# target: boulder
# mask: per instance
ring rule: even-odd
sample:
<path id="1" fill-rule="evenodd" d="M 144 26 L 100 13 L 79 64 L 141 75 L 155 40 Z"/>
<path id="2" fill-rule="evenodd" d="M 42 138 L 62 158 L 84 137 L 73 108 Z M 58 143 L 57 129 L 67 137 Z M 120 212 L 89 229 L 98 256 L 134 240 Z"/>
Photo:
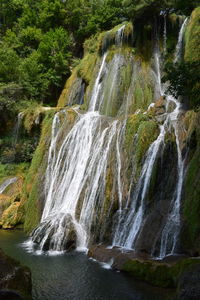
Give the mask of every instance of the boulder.
<path id="1" fill-rule="evenodd" d="M 28 267 L 21 266 L 20 263 L 4 254 L 2 250 L 0 248 L 0 299 L 7 299 L 12 300 L 19 299 L 30 300 L 32 299 L 31 294 L 32 285 L 31 280 L 31 273 Z"/>

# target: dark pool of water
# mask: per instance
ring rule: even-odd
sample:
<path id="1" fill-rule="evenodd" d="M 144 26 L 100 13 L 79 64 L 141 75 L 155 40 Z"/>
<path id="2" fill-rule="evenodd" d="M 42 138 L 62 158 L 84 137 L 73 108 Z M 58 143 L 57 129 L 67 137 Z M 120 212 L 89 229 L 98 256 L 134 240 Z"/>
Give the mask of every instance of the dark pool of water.
<path id="1" fill-rule="evenodd" d="M 19 231 L 6 231 L 0 230 L 0 246 L 4 251 L 4 252 L 20 261 L 23 265 L 27 265 L 31 270 L 32 274 L 33 292 L 33 299 L 36 300 L 160 300 L 164 300 L 168 293 L 162 290 L 153 289 L 146 285 L 133 281 L 133 279 L 115 271 L 103 269 L 100 264 L 89 259 L 84 254 L 73 252 L 66 254 L 57 256 L 37 255 L 25 251 L 21 244 L 27 239 L 23 232 Z"/>

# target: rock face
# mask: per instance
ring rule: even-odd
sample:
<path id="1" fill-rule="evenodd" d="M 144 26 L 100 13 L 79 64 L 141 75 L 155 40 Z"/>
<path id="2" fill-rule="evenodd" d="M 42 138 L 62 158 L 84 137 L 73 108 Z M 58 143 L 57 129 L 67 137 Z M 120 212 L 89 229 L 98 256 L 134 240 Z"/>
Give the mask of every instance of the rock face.
<path id="1" fill-rule="evenodd" d="M 178 287 L 177 298 L 175 299 L 180 300 L 196 300 L 200 299 L 200 284 L 199 286 L 200 278 L 200 264 L 197 264 L 197 265 L 190 267 L 189 270 L 185 271 L 180 278 Z"/>
<path id="2" fill-rule="evenodd" d="M 151 258 L 140 253 L 136 253 L 132 251 L 123 251 L 116 247 L 109 249 L 102 245 L 97 245 L 91 247 L 88 253 L 89 256 L 101 262 L 107 263 L 114 269 L 120 270 L 130 274 L 134 279 L 144 281 L 154 286 L 166 288 L 177 288 L 176 300 L 195 300 L 200 299 L 200 289 L 199 285 L 200 275 L 200 262 L 199 258 L 189 258 L 182 256 L 172 256 L 158 261 L 150 259 Z"/>
<path id="3" fill-rule="evenodd" d="M 32 299 L 31 294 L 31 290 L 32 286 L 31 281 L 31 275 L 30 271 L 28 267 L 21 266 L 18 262 L 4 254 L 0 248 L 0 299 L 4 299 L 15 300 L 19 299 L 30 300 Z"/>
<path id="4" fill-rule="evenodd" d="M 24 210 L 21 204 L 20 200 L 23 183 L 23 178 L 21 177 L 16 177 L 16 181 L 11 184 L 2 192 L 4 193 L 0 193 L 0 226 L 5 229 L 15 228 L 14 227 L 23 223 L 24 214 Z"/>

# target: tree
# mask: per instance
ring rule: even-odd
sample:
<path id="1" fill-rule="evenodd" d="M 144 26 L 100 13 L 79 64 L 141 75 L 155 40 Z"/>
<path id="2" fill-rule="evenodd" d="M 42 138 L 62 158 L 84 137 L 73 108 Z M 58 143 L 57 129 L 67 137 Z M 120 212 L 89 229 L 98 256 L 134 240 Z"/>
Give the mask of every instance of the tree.
<path id="1" fill-rule="evenodd" d="M 200 105 L 200 96 L 199 92 L 200 88 L 200 61 L 196 61 L 194 62 L 184 62 L 177 64 L 173 65 L 172 63 L 168 63 L 165 67 L 165 70 L 166 74 L 163 79 L 165 81 L 170 82 L 170 84 L 168 88 L 167 93 L 171 93 L 173 95 L 177 98 L 180 96 L 182 96 L 189 100 L 189 106 L 192 108 L 197 109 Z"/>

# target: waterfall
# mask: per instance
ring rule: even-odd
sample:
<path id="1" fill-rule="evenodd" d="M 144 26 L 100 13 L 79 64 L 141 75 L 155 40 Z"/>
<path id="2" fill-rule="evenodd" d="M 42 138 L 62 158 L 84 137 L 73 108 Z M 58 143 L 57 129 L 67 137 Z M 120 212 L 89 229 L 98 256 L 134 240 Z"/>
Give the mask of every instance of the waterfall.
<path id="1" fill-rule="evenodd" d="M 97 103 L 98 97 L 100 93 L 102 83 L 101 78 L 102 75 L 105 67 L 105 63 L 107 54 L 106 52 L 103 56 L 100 68 L 97 79 L 96 80 L 94 86 L 90 103 L 89 110 L 90 111 L 95 111 L 95 108 L 97 111 L 96 105 L 97 107 Z"/>
<path id="2" fill-rule="evenodd" d="M 104 130 L 100 130 L 102 120 L 97 112 L 91 112 L 79 116 L 79 120 L 65 138 L 59 151 L 56 159 L 51 159 L 49 163 L 53 165 L 48 167 L 46 177 L 51 171 L 51 180 L 41 221 L 41 225 L 34 233 L 33 239 L 37 241 L 41 233 L 48 224 L 48 230 L 46 230 L 45 235 L 40 243 L 41 250 L 45 248 L 45 243 L 50 240 L 50 249 L 57 251 L 64 250 L 68 237 L 67 235 L 69 226 L 73 226 L 76 233 L 77 248 L 84 249 L 89 241 L 90 228 L 93 218 L 94 210 L 100 189 L 100 185 L 105 185 L 104 181 L 109 151 L 114 136 L 117 128 L 117 121 L 112 122 Z M 81 194 L 84 194 L 80 218 L 75 217 Z M 56 142 L 56 135 L 52 134 L 52 145 Z M 56 125 L 57 114 L 54 119 L 53 125 Z M 53 153 L 53 145 L 48 153 Z"/>
<path id="3" fill-rule="evenodd" d="M 163 38 L 163 49 L 165 55 L 167 51 L 167 17 L 165 12 L 164 15 L 164 23 Z"/>
<path id="4" fill-rule="evenodd" d="M 10 184 L 15 183 L 17 181 L 17 177 L 12 177 L 14 178 L 10 178 L 4 181 L 0 186 L 0 194 L 2 194 Z"/>
<path id="5" fill-rule="evenodd" d="M 19 137 L 20 130 L 22 122 L 24 116 L 24 112 L 20 112 L 17 117 L 17 121 L 13 131 L 13 146 L 15 146 L 17 144 Z"/>
<path id="6" fill-rule="evenodd" d="M 171 204 L 170 211 L 165 225 L 162 232 L 161 239 L 161 244 L 160 249 L 159 258 L 163 258 L 167 255 L 176 253 L 177 249 L 178 239 L 180 231 L 180 219 L 181 197 L 182 190 L 184 171 L 184 162 L 181 151 L 179 138 L 178 131 L 178 126 L 177 122 L 178 116 L 181 110 L 181 105 L 172 95 L 167 95 L 167 100 L 175 103 L 176 107 L 173 113 L 173 126 L 175 134 L 176 140 L 178 159 L 178 171 L 177 169 L 178 176 L 178 180 L 174 194 Z M 178 42 L 176 48 L 175 56 L 174 60 L 174 64 L 180 61 L 182 56 L 183 44 L 183 37 L 188 20 L 188 18 L 186 18 L 181 27 L 178 38 Z"/>
<path id="7" fill-rule="evenodd" d="M 115 115 L 117 119 L 110 117 L 110 107 L 115 96 L 119 90 L 121 72 L 126 63 L 121 50 L 114 54 L 110 63 L 108 59 L 108 52 L 104 53 L 98 61 L 98 72 L 92 88 L 90 90 L 91 95 L 89 100 L 88 111 L 84 114 L 77 109 L 73 109 L 76 117 L 73 126 L 67 129 L 64 125 L 70 116 L 67 109 L 57 112 L 53 118 L 44 187 L 45 201 L 40 224 L 32 233 L 32 240 L 39 251 L 49 250 L 59 252 L 75 246 L 77 250 L 86 250 L 92 242 L 99 242 L 106 229 L 106 222 L 113 227 L 112 246 L 118 246 L 129 249 L 137 250 L 137 242 L 146 220 L 147 212 L 147 206 L 146 201 L 151 181 L 153 170 L 159 156 L 164 147 L 166 133 L 174 132 L 176 140 L 178 163 L 177 173 L 178 181 L 174 189 L 174 194 L 168 210 L 168 216 L 159 239 L 160 247 L 160 258 L 176 251 L 180 225 L 180 208 L 184 169 L 184 163 L 181 152 L 178 128 L 178 116 L 181 110 L 181 104 L 169 94 L 165 98 L 166 112 L 162 114 L 162 122 L 159 126 L 160 132 L 157 138 L 149 147 L 142 162 L 141 171 L 138 181 L 134 182 L 133 178 L 123 181 L 124 169 L 123 145 L 129 106 L 129 100 L 131 101 L 137 77 L 139 66 L 138 62 L 133 62 L 131 69 L 132 77 L 124 94 Z M 157 46 L 153 54 L 154 69 L 155 95 L 156 100 L 163 96 L 164 100 L 165 87 L 162 83 L 161 76 L 161 55 Z M 120 48 L 124 38 L 125 24 L 116 31 L 114 43 Z M 176 107 L 169 112 L 167 108 L 171 102 Z M 109 188 L 109 199 L 107 199 L 108 176 L 111 181 Z M 184 31 L 181 27 L 178 44 L 183 37 Z M 137 132 L 134 138 L 134 144 L 137 144 Z M 123 110 L 123 119 L 119 113 L 119 110 Z M 166 22 L 163 32 L 166 36 Z M 164 36 L 164 46 L 168 37 Z"/>
<path id="8" fill-rule="evenodd" d="M 173 123 L 175 133 L 177 149 L 178 157 L 178 171 L 177 169 L 178 176 L 178 180 L 175 191 L 174 196 L 171 202 L 171 206 L 170 208 L 171 210 L 167 218 L 167 220 L 162 232 L 160 249 L 159 258 L 163 258 L 167 255 L 176 253 L 179 234 L 180 232 L 180 217 L 181 199 L 182 187 L 183 183 L 184 169 L 184 160 L 183 160 L 181 151 L 178 133 L 177 120 L 180 110 L 180 103 L 175 100 L 171 95 L 167 97 L 176 103 L 176 108 L 174 114 L 174 119 L 175 123 Z"/>
<path id="9" fill-rule="evenodd" d="M 160 53 L 158 48 L 157 46 L 154 52 L 154 61 L 155 69 L 156 85 L 155 89 L 156 95 L 156 99 L 157 99 L 165 94 L 164 93 L 162 86 L 161 77 L 160 57 Z"/>
<path id="10" fill-rule="evenodd" d="M 166 223 L 161 233 L 160 250 L 159 257 L 162 258 L 169 254 L 174 254 L 176 250 L 180 228 L 180 216 L 181 196 L 184 171 L 184 163 L 180 147 L 177 120 L 178 122 L 178 117 L 181 110 L 181 106 L 180 102 L 170 95 L 166 95 L 166 109 L 172 101 L 175 105 L 175 109 L 171 112 L 166 114 L 166 117 L 163 125 L 160 125 L 160 133 L 156 140 L 151 144 L 146 154 L 146 157 L 142 169 L 139 180 L 135 188 L 128 214 L 122 217 L 121 218 L 119 223 L 116 228 L 116 232 L 113 239 L 113 246 L 119 246 L 124 248 L 136 250 L 135 248 L 136 242 L 145 220 L 145 211 L 146 207 L 145 203 L 145 199 L 149 186 L 154 165 L 158 154 L 164 144 L 166 133 L 173 128 L 175 134 L 178 158 L 178 166 L 177 171 L 178 177 L 178 181 L 175 187 L 174 196 L 171 202 Z M 156 85 L 157 89 L 161 97 L 164 95 L 165 89 L 162 85 L 161 79 L 160 56 L 157 46 L 154 54 Z M 182 44 L 184 29 L 186 22 L 184 22 L 179 33 L 178 44 L 176 48 L 180 47 L 180 43 Z M 181 55 L 181 51 L 179 51 L 179 56 Z"/>
<path id="11" fill-rule="evenodd" d="M 174 63 L 180 62 L 180 61 L 182 57 L 183 41 L 184 34 L 186 26 L 187 26 L 188 18 L 186 18 L 183 23 L 180 30 L 178 38 L 178 42 L 176 46 L 175 56 L 174 61 Z"/>
<path id="12" fill-rule="evenodd" d="M 122 202 L 121 171 L 121 162 L 119 145 L 121 140 L 121 134 L 123 125 L 120 121 L 104 117 L 99 114 L 103 96 L 102 87 L 103 78 L 106 73 L 106 59 L 107 53 L 105 53 L 101 60 L 99 71 L 94 84 L 87 114 L 80 114 L 76 109 L 77 119 L 73 127 L 65 136 L 60 145 L 60 138 L 63 133 L 60 114 L 65 112 L 65 119 L 69 118 L 66 111 L 57 112 L 54 117 L 52 124 L 51 140 L 49 148 L 48 159 L 45 180 L 45 204 L 40 223 L 38 227 L 32 232 L 32 241 L 37 243 L 40 251 L 46 250 L 61 251 L 65 249 L 76 240 L 76 250 L 86 250 L 90 242 L 92 227 L 99 220 L 95 220 L 97 211 L 101 211 L 104 203 L 104 193 L 106 186 L 106 174 L 109 157 L 114 146 L 117 145 L 117 177 L 119 201 L 120 206 Z M 123 27 L 116 34 L 116 43 L 122 43 L 123 35 Z M 116 80 L 114 80 L 110 90 L 111 95 L 115 88 Z M 116 64 L 120 64 L 120 59 L 116 58 Z"/>
<path id="13" fill-rule="evenodd" d="M 123 42 L 124 36 L 125 25 L 124 25 L 120 27 L 117 32 L 115 38 L 115 44 L 120 47 L 120 45 L 121 47 Z"/>

